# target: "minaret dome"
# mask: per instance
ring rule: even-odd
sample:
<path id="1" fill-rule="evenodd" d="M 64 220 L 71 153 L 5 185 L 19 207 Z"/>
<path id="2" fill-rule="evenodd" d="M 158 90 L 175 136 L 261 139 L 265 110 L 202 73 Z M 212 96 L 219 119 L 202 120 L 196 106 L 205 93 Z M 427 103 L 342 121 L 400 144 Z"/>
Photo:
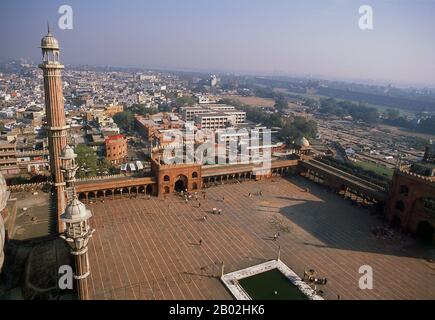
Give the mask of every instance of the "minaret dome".
<path id="1" fill-rule="evenodd" d="M 60 49 L 58 41 L 52 34 L 51 34 L 49 26 L 48 29 L 48 33 L 41 40 L 41 44 L 40 48 L 42 49 L 43 59 L 44 62 L 59 62 L 59 51 Z"/>

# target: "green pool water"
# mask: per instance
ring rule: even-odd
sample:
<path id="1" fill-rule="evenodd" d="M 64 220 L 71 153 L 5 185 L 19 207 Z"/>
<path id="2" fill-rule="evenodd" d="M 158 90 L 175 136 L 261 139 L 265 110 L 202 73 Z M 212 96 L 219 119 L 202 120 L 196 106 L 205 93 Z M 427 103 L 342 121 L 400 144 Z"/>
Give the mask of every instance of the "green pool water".
<path id="1" fill-rule="evenodd" d="M 253 300 L 310 300 L 307 296 L 301 292 L 297 286 L 296 286 L 277 269 L 273 269 L 250 277 L 239 280 L 240 284 Z"/>

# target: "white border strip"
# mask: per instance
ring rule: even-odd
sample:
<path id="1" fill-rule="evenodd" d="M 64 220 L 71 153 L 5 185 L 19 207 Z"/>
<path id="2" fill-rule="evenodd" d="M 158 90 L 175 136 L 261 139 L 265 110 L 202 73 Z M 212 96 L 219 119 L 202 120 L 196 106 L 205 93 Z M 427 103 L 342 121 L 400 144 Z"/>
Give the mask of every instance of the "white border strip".
<path id="1" fill-rule="evenodd" d="M 313 289 L 307 284 L 292 270 L 280 260 L 273 260 L 244 269 L 223 275 L 221 279 L 226 286 L 237 300 L 252 300 L 252 299 L 239 283 L 239 280 L 269 271 L 273 269 L 278 269 L 282 274 L 288 278 L 291 283 L 298 287 L 299 290 L 311 300 L 325 300 L 321 296 L 317 295 Z"/>

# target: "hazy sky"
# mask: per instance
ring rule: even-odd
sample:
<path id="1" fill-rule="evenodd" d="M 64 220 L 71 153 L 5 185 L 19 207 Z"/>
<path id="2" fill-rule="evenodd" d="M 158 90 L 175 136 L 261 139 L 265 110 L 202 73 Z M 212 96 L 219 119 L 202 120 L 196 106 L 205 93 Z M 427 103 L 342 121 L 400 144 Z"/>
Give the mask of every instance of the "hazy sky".
<path id="1" fill-rule="evenodd" d="M 46 21 L 50 20 L 52 31 L 61 43 L 62 50 L 61 61 L 66 64 L 88 64 L 182 69 L 187 70 L 206 70 L 295 75 L 309 75 L 339 78 L 367 79 L 435 85 L 435 0 L 379 0 L 375 1 L 361 0 L 135 0 L 73 1 L 34 0 L 0 0 L 0 60 L 25 57 L 40 60 L 39 40 L 46 32 Z M 58 7 L 63 4 L 70 4 L 74 11 L 74 30 L 59 30 L 58 25 Z M 364 32 L 358 28 L 359 7 L 364 4 L 372 5 L 374 13 L 374 30 Z"/>

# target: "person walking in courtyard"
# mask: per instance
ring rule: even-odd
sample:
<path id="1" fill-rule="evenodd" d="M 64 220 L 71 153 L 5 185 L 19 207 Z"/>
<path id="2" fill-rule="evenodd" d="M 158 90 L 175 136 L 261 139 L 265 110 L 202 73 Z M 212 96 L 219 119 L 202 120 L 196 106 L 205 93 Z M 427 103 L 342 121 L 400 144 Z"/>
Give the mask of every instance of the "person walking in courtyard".
<path id="1" fill-rule="evenodd" d="M 273 241 L 276 241 L 277 239 L 277 234 L 274 234 L 273 239 Z"/>
<path id="2" fill-rule="evenodd" d="M 201 203 L 199 201 L 198 206 L 198 208 L 201 208 Z"/>
<path id="3" fill-rule="evenodd" d="M 225 197 L 223 195 L 222 200 L 223 201 L 225 201 Z"/>
<path id="4" fill-rule="evenodd" d="M 202 239 L 199 240 L 199 244 L 201 247 L 202 243 Z"/>
<path id="5" fill-rule="evenodd" d="M 248 196 L 251 197 L 251 192 L 249 192 Z"/>
<path id="6" fill-rule="evenodd" d="M 220 208 L 218 211 L 219 216 L 220 215 L 221 215 L 222 210 Z"/>

